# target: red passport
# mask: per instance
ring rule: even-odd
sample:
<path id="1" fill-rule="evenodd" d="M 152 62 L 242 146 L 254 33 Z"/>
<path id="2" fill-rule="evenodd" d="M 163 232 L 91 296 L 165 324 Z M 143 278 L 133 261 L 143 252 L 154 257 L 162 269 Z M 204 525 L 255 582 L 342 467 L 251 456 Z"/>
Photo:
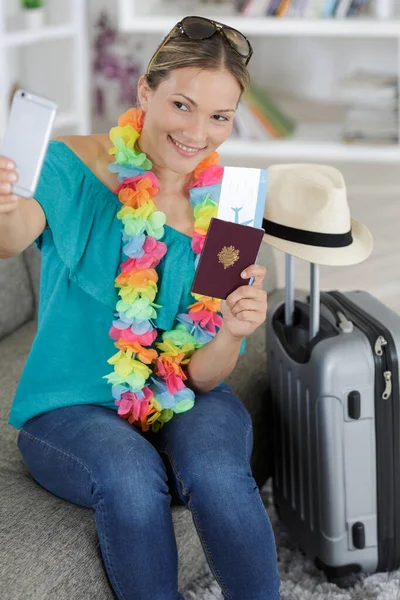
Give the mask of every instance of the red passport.
<path id="1" fill-rule="evenodd" d="M 251 265 L 255 264 L 265 231 L 261 229 L 250 226 L 238 224 L 212 217 L 195 274 L 191 292 L 217 298 L 224 299 L 238 287 L 248 284 L 250 280 L 241 278 L 241 272 Z"/>

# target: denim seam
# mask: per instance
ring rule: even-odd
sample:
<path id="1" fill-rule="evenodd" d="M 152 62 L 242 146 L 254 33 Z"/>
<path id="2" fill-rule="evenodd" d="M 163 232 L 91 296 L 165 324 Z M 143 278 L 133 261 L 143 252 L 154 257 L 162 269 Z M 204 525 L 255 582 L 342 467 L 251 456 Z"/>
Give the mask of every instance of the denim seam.
<path id="1" fill-rule="evenodd" d="M 95 484 L 100 495 L 100 499 L 99 506 L 101 506 L 100 514 L 103 524 L 103 528 L 106 542 L 105 547 L 105 553 L 110 566 L 110 570 L 123 600 L 125 600 L 125 597 L 121 589 L 121 585 L 115 574 L 113 563 L 110 557 L 111 556 L 108 549 L 109 543 L 105 523 L 105 512 L 103 508 L 104 497 L 100 487 L 93 475 L 90 469 L 75 456 L 53 445 L 46 441 L 34 436 L 21 428 L 20 433 L 24 435 L 24 436 L 38 444 L 44 444 L 61 454 L 74 461 L 88 473 L 90 478 Z"/>
<path id="2" fill-rule="evenodd" d="M 226 590 L 225 585 L 212 557 L 211 552 L 201 532 L 199 518 L 193 506 L 191 493 L 186 490 L 185 485 L 180 474 L 179 473 L 173 459 L 169 449 L 167 447 L 165 450 L 159 451 L 167 454 L 174 473 L 181 485 L 183 494 L 188 497 L 188 508 L 192 514 L 194 523 L 202 545 L 210 564 L 212 570 L 225 596 L 226 600 L 233 600 L 232 598 Z"/>
<path id="3" fill-rule="evenodd" d="M 29 439 L 34 441 L 34 442 L 46 445 L 56 451 L 72 459 L 87 471 L 89 475 L 98 488 L 99 488 L 98 484 L 91 472 L 90 469 L 75 456 L 65 451 L 42 439 L 36 437 L 31 434 L 23 429 L 19 432 Z"/>
<path id="4" fill-rule="evenodd" d="M 119 580 L 116 576 L 113 562 L 111 558 L 111 555 L 109 551 L 109 540 L 107 532 L 105 515 L 106 517 L 106 511 L 104 507 L 104 498 L 102 494 L 99 503 L 99 507 L 101 504 L 101 509 L 100 514 L 103 526 L 104 535 L 105 539 L 105 552 L 106 556 L 110 569 L 113 578 L 122 600 L 126 600 L 126 597 L 122 591 L 121 584 Z"/>
<path id="5" fill-rule="evenodd" d="M 250 434 L 252 430 L 253 424 L 252 426 L 252 422 L 250 422 L 246 435 L 246 456 L 249 463 L 251 459 L 252 449 L 250 446 Z"/>

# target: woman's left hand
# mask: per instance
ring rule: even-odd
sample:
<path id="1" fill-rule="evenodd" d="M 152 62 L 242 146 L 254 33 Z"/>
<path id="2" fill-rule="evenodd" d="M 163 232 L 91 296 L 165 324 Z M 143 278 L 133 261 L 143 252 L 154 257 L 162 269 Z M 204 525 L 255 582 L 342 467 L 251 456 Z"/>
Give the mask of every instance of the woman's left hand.
<path id="1" fill-rule="evenodd" d="M 266 320 L 267 304 L 267 293 L 262 287 L 266 272 L 266 268 L 260 265 L 254 264 L 245 269 L 242 274 L 245 273 L 245 278 L 255 277 L 252 285 L 245 285 L 241 286 L 232 292 L 225 300 L 221 300 L 221 311 L 223 318 L 223 323 L 221 328 L 231 337 L 240 341 L 251 334 Z"/>

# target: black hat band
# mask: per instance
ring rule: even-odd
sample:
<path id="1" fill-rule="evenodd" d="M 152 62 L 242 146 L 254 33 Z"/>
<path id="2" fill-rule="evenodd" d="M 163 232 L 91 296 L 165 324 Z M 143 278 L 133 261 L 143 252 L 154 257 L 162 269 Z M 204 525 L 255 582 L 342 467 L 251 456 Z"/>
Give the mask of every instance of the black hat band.
<path id="1" fill-rule="evenodd" d="M 266 233 L 275 237 L 289 241 L 311 246 L 328 247 L 336 248 L 350 246 L 353 241 L 352 232 L 351 230 L 346 233 L 340 234 L 329 234 L 309 231 L 286 226 L 268 220 L 264 218 L 262 227 Z"/>

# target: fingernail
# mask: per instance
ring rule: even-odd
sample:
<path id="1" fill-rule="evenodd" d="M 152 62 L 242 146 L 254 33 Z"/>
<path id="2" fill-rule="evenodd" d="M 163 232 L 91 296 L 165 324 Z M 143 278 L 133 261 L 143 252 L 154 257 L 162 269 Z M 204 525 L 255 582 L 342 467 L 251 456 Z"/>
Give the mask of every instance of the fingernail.
<path id="1" fill-rule="evenodd" d="M 246 278 L 247 276 L 247 272 L 245 271 L 244 270 L 241 274 L 242 279 L 243 278 Z"/>
<path id="2" fill-rule="evenodd" d="M 15 167 L 15 163 L 12 161 L 8 161 L 7 164 L 7 168 L 12 169 L 16 168 Z"/>

